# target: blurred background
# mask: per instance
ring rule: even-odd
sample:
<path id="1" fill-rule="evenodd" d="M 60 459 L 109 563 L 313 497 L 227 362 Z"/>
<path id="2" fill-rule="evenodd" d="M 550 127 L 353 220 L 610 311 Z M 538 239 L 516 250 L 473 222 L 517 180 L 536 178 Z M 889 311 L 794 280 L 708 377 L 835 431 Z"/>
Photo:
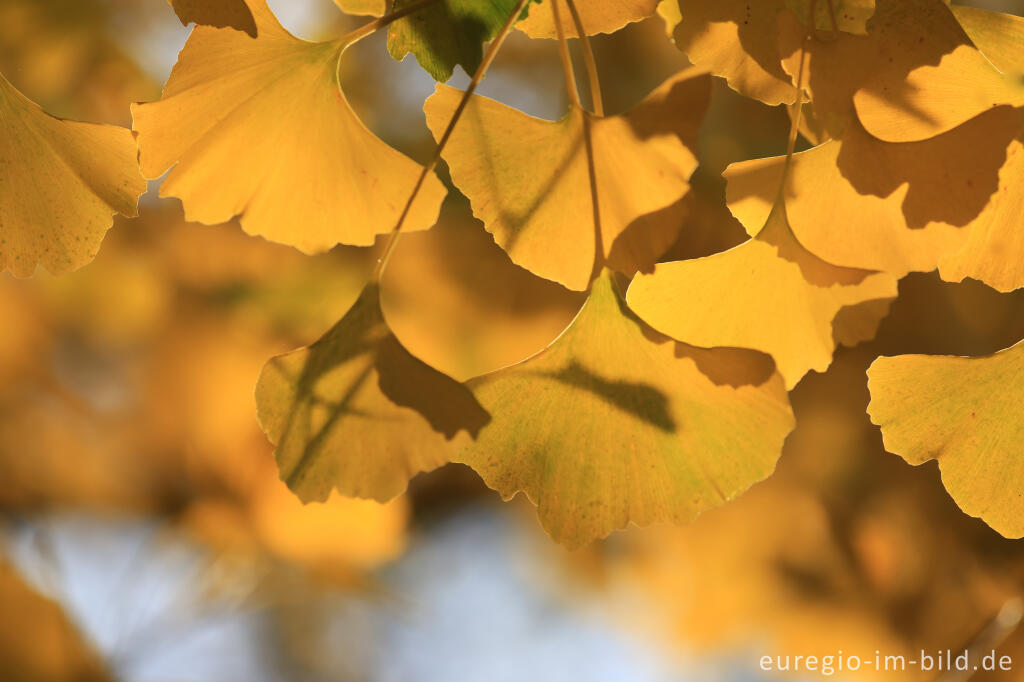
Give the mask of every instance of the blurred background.
<path id="1" fill-rule="evenodd" d="M 1024 338 L 1024 291 L 1003 296 L 977 283 L 945 284 L 934 275 L 907 276 L 875 341 L 839 351 L 827 374 L 810 373 L 791 395 L 799 426 L 788 439 L 775 476 L 688 527 L 633 528 L 570 554 L 541 532 L 531 505 L 520 498 L 504 505 L 470 470 L 454 464 L 413 480 L 409 493 L 387 505 L 337 498 L 303 508 L 279 481 L 270 448 L 254 419 L 253 385 L 267 358 L 311 342 L 347 310 L 369 273 L 375 252 L 342 248 L 314 258 L 243 234 L 237 225 L 205 226 L 185 223 L 177 200 L 159 200 L 154 182 L 137 219 L 117 219 L 94 263 L 70 276 L 0 277 L 0 679 L 4 682 L 516 681 L 659 682 L 819 679 L 759 671 L 762 654 L 905 654 L 991 643 L 1024 667 L 1024 632 L 991 625 L 1024 595 L 1024 543 L 1008 541 L 958 510 L 941 485 L 935 462 L 914 469 L 885 451 L 868 417 L 864 370 L 876 355 L 912 352 L 973 355 L 993 352 Z M 570 321 L 583 299 L 513 266 L 470 213 L 465 199 L 451 197 L 435 230 L 404 237 L 388 271 L 385 309 L 401 340 L 424 360 L 462 380 L 522 359 L 548 344 Z M 188 33 L 164 0 L 0 0 L 0 72 L 55 116 L 130 125 L 130 102 L 155 100 Z M 680 237 L 666 258 L 700 257 L 740 243 L 746 235 L 725 209 L 721 172 L 729 162 L 784 152 L 787 113 L 737 96 L 716 80 L 692 190 L 680 205 Z M 424 162 L 433 148 L 421 108 L 434 83 L 410 58 L 401 64 L 388 58 L 381 34 L 348 51 L 342 68 L 345 91 L 364 121 L 390 144 Z M 655 17 L 594 41 L 609 113 L 622 112 L 687 63 Z M 513 34 L 481 91 L 542 118 L 557 118 L 567 108 L 555 45 Z M 329 0 L 269 0 L 284 25 L 302 38 L 327 38 L 362 22 L 340 14 Z M 1024 14 L 1021 0 L 976 5 Z M 877 679 L 938 679 L 937 675 L 888 672 Z M 1019 671 L 972 680 L 1024 680 Z"/>

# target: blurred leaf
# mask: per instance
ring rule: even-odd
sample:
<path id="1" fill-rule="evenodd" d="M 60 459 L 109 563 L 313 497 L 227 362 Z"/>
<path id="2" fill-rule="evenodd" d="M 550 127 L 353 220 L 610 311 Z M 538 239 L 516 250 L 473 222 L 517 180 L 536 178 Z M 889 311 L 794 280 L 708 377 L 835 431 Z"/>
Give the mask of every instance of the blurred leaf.
<path id="1" fill-rule="evenodd" d="M 49 115 L 19 92 L 0 74 L 0 262 L 0 271 L 8 269 L 17 277 L 31 276 L 40 264 L 56 275 L 82 267 L 94 258 L 115 214 L 136 215 L 138 197 L 146 191 L 146 185 L 138 170 L 135 143 L 129 131 L 118 127 L 60 120 Z"/>

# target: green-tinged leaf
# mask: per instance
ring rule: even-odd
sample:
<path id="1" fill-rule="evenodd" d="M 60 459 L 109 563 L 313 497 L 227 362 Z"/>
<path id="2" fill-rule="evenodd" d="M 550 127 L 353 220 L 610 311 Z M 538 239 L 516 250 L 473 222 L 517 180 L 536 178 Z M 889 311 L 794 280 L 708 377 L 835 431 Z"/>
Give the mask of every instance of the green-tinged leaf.
<path id="1" fill-rule="evenodd" d="M 945 488 L 965 513 L 982 519 L 1002 535 L 1013 538 L 1024 537 L 1024 458 L 1020 455 L 1024 436 L 1024 421 L 1021 417 L 1024 403 L 1024 341 L 991 356 L 974 358 L 909 355 L 877 358 L 868 371 L 871 400 L 868 409 L 872 421 L 881 427 L 885 448 L 914 465 L 937 459 Z"/>
<path id="2" fill-rule="evenodd" d="M 31 276 L 39 264 L 56 275 L 82 267 L 94 258 L 115 214 L 136 215 L 138 197 L 146 191 L 146 184 L 138 169 L 136 144 L 130 131 L 120 127 L 61 120 L 49 115 L 22 94 L 0 74 L 0 272 L 8 268 L 17 277 Z"/>
<path id="3" fill-rule="evenodd" d="M 410 355 L 389 330 L 381 314 L 378 285 L 369 285 L 347 314 L 314 345 L 272 359 L 263 369 L 256 388 L 258 417 L 264 430 L 277 447 L 275 454 L 283 481 L 304 501 L 325 501 L 334 488 L 344 495 L 386 501 L 404 492 L 410 477 L 445 464 L 461 431 L 474 436 L 490 418 L 464 387 Z"/>
<path id="4" fill-rule="evenodd" d="M 474 73 L 482 60 L 484 44 L 494 38 L 516 6 L 518 0 L 436 0 L 438 1 L 393 23 L 388 33 L 388 50 L 395 59 L 401 60 L 408 54 L 413 54 L 421 66 L 437 81 L 445 82 L 451 78 L 455 66 L 460 65 L 469 74 Z M 398 9 L 417 0 L 396 0 L 394 9 Z"/>
<path id="5" fill-rule="evenodd" d="M 527 361 L 474 380 L 467 385 L 494 420 L 454 458 L 473 467 L 489 485 L 507 498 L 522 490 L 537 505 L 540 522 L 555 540 L 574 548 L 633 522 L 642 525 L 658 521 L 684 522 L 736 496 L 772 472 L 793 419 L 781 378 L 765 355 L 733 349 L 703 350 L 677 344 L 652 331 L 628 312 L 608 271 L 595 282 L 588 301 L 570 327 L 548 348 Z"/>

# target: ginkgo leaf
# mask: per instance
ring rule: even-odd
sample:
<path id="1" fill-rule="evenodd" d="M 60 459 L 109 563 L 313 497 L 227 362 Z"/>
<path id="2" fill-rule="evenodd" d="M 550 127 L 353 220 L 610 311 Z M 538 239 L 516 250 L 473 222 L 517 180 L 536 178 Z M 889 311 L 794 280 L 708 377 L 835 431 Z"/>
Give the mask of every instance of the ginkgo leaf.
<path id="1" fill-rule="evenodd" d="M 309 43 L 295 38 L 281 27 L 263 0 L 247 0 L 259 27 L 256 40 L 234 30 L 197 27 L 180 54 L 160 101 L 133 107 L 143 173 L 154 179 L 173 167 L 161 186 L 161 195 L 181 198 L 188 220 L 211 224 L 224 222 L 237 215 L 247 233 L 294 246 L 307 253 L 324 251 L 338 244 L 371 245 L 376 235 L 392 230 L 423 168 L 376 137 L 362 123 L 347 102 L 338 82 L 337 65 L 348 43 Z M 405 230 L 428 229 L 436 220 L 446 190 L 431 173 L 405 222 Z"/>
<path id="2" fill-rule="evenodd" d="M 685 53 L 694 64 L 708 69 L 715 75 L 725 78 L 731 88 L 744 95 L 774 106 L 783 103 L 793 103 L 795 96 L 793 85 L 781 65 L 777 34 L 777 15 L 785 6 L 785 0 L 762 0 L 756 3 L 745 0 L 679 0 L 682 21 L 677 26 L 674 34 L 677 47 Z"/>
<path id="3" fill-rule="evenodd" d="M 967 277 L 979 280 L 1000 291 L 1006 292 L 1024 287 L 1024 230 L 1021 225 L 1024 214 L 1024 123 L 1018 136 L 1007 148 L 1007 161 L 1000 171 L 998 190 L 981 214 L 971 223 L 966 241 L 960 250 L 945 255 L 939 262 L 940 275 L 945 281 L 958 282 Z"/>
<path id="4" fill-rule="evenodd" d="M 572 0 L 579 15 L 581 24 L 586 35 L 615 32 L 630 23 L 641 20 L 654 14 L 657 8 L 658 0 L 617 0 L 611 3 L 604 0 Z M 539 5 L 532 10 L 529 16 L 518 24 L 519 28 L 532 38 L 557 38 L 553 12 L 548 4 L 549 0 L 538 0 Z M 560 16 L 565 35 L 571 37 L 577 35 L 576 27 L 566 0 L 559 0 Z"/>
<path id="5" fill-rule="evenodd" d="M 1024 42 L 1024 17 L 1007 14 L 971 7 L 957 5 L 951 7 L 954 15 L 971 40 L 998 69 L 1005 73 L 1024 73 L 1024 50 L 1020 49 Z"/>
<path id="6" fill-rule="evenodd" d="M 369 285 L 347 314 L 313 345 L 272 359 L 263 369 L 256 388 L 257 413 L 262 427 L 277 448 L 275 452 L 282 478 L 303 501 L 325 501 L 333 488 L 343 495 L 386 501 L 403 492 L 412 476 L 447 463 L 454 441 L 462 430 L 473 436 L 491 419 L 463 386 L 410 355 L 389 330 L 381 314 L 378 285 Z"/>
<path id="7" fill-rule="evenodd" d="M 785 5 L 791 9 L 802 22 L 807 22 L 811 11 L 811 5 L 814 4 L 814 23 L 817 30 L 826 32 L 835 30 L 864 35 L 867 31 L 867 23 L 875 11 L 875 0 L 834 0 L 818 2 L 817 0 L 785 0 Z"/>
<path id="8" fill-rule="evenodd" d="M 902 142 L 922 140 L 950 130 L 988 109 L 1003 104 L 1024 105 L 1024 90 L 998 71 L 972 43 L 957 21 L 949 7 L 942 3 L 901 1 L 880 4 L 877 21 L 872 22 L 872 29 L 890 37 L 878 41 L 876 52 L 869 58 L 879 65 L 864 81 L 853 98 L 857 114 L 865 128 L 873 135 L 887 141 Z"/>
<path id="9" fill-rule="evenodd" d="M 697 161 L 693 149 L 698 126 L 709 99 L 710 81 L 703 71 L 687 70 L 668 80 L 632 111 L 620 116 L 598 118 L 573 106 L 565 117 L 555 122 L 535 118 L 492 100 L 474 95 L 444 152 L 455 185 L 469 197 L 474 213 L 514 262 L 536 274 L 578 291 L 587 288 L 597 265 L 612 252 L 616 240 L 635 220 L 676 203 L 685 193 Z M 426 102 L 427 124 L 438 139 L 463 93 L 442 85 Z M 593 168 L 588 161 L 588 133 L 594 159 Z M 599 206 L 598 221 L 594 215 L 594 196 Z M 596 185 L 592 193 L 591 170 Z"/>
<path id="10" fill-rule="evenodd" d="M 138 197 L 146 191 L 146 184 L 138 169 L 136 144 L 130 131 L 120 127 L 62 120 L 49 115 L 22 94 L 0 73 L 0 272 L 8 268 L 16 277 L 29 277 L 40 264 L 56 275 L 82 267 L 94 258 L 115 214 L 136 215 Z"/>
<path id="11" fill-rule="evenodd" d="M 1024 341 L 988 357 L 969 358 L 965 357 L 910 355 L 877 358 L 868 371 L 871 400 L 868 409 L 872 422 L 880 426 L 886 449 L 916 466 L 933 459 L 937 460 L 946 489 L 965 513 L 981 518 L 1002 535 L 1013 538 L 1024 537 L 1024 459 L 1020 455 L 1024 434 L 1021 406 L 1024 399 Z"/>
<path id="12" fill-rule="evenodd" d="M 358 15 L 381 16 L 387 11 L 387 0 L 334 0 L 335 4 L 344 12 L 348 14 Z"/>
<path id="13" fill-rule="evenodd" d="M 388 35 L 388 50 L 394 58 L 400 60 L 407 54 L 413 54 L 423 69 L 438 81 L 445 82 L 451 78 L 455 66 L 460 64 L 467 73 L 474 73 L 479 65 L 483 55 L 483 44 L 493 39 L 517 5 L 517 0 L 440 0 L 392 23 Z M 417 0 L 395 0 L 395 10 L 399 9 Z"/>
<path id="14" fill-rule="evenodd" d="M 659 264 L 651 275 L 637 275 L 626 296 L 630 307 L 649 325 L 679 341 L 707 348 L 727 346 L 760 350 L 771 355 L 790 389 L 810 370 L 823 371 L 829 367 L 836 344 L 834 321 L 840 310 L 863 302 L 896 297 L 896 279 L 886 274 L 835 266 L 821 260 L 803 248 L 794 237 L 786 219 L 785 205 L 779 202 L 757 236 L 725 252 L 698 259 Z"/>
<path id="15" fill-rule="evenodd" d="M 967 228 L 985 208 L 996 191 L 1000 168 L 1006 159 L 1006 147 L 1021 125 L 1016 110 L 1003 106 L 983 114 L 953 130 L 922 142 L 886 143 L 866 133 L 855 119 L 848 121 L 841 137 L 793 156 L 786 187 L 787 216 L 796 238 L 813 254 L 835 265 L 884 271 L 900 277 L 911 271 L 933 271 L 942 257 L 960 248 L 968 234 Z M 734 163 L 725 172 L 729 208 L 751 235 L 757 234 L 771 212 L 785 165 L 785 156 Z"/>
<path id="16" fill-rule="evenodd" d="M 684 522 L 734 497 L 772 472 L 784 439 L 794 422 L 781 379 L 766 356 L 734 349 L 703 350 L 676 344 L 652 331 L 630 313 L 616 291 L 612 275 L 607 271 L 593 285 L 588 301 L 570 327 L 546 349 L 525 362 L 473 380 L 467 384 L 494 420 L 454 458 L 473 467 L 491 487 L 508 499 L 521 490 L 537 505 L 540 522 L 555 540 L 573 548 L 633 523 L 643 525 L 658 521 Z"/>
<path id="17" fill-rule="evenodd" d="M 191 23 L 222 28 L 233 28 L 244 32 L 253 37 L 257 37 L 257 26 L 252 13 L 244 0 L 168 0 L 183 25 Z"/>
<path id="18" fill-rule="evenodd" d="M 674 39 L 674 34 L 675 30 L 682 18 L 679 4 L 679 0 L 660 0 L 657 7 L 657 14 L 661 17 L 665 24 L 666 32 L 669 38 Z"/>

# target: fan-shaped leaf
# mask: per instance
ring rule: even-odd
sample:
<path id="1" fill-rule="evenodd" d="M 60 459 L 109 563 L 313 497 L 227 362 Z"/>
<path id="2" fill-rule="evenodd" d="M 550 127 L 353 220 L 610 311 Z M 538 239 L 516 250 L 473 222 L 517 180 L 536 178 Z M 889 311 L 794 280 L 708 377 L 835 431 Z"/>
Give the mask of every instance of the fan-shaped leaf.
<path id="1" fill-rule="evenodd" d="M 246 232 L 297 247 L 307 253 L 324 251 L 338 244 L 371 245 L 376 235 L 392 230 L 422 168 L 374 136 L 361 122 L 347 102 L 338 82 L 337 63 L 347 46 L 344 42 L 314 44 L 296 39 L 281 27 L 263 0 L 248 0 L 260 33 L 255 40 L 234 30 L 197 27 L 182 52 L 159 102 L 133 106 L 144 174 L 154 179 L 173 167 L 162 186 L 161 195 L 181 197 L 188 220 L 217 224 L 238 215 Z M 431 174 L 407 218 L 405 230 L 427 229 L 435 222 L 446 190 Z"/>
<path id="2" fill-rule="evenodd" d="M 886 449 L 899 455 L 914 466 L 933 459 L 937 460 L 945 487 L 964 512 L 980 518 L 1006 537 L 1024 537 L 1024 460 L 1021 456 L 1021 445 L 1024 441 L 1024 420 L 1020 419 L 1024 396 L 1024 341 L 991 356 L 978 358 L 910 355 L 877 358 L 868 371 L 871 400 L 868 409 L 872 422 L 880 425 Z"/>
<path id="3" fill-rule="evenodd" d="M 168 0 L 183 25 L 191 23 L 222 28 L 232 28 L 245 32 L 254 38 L 257 34 L 257 28 L 255 20 L 251 11 L 244 0 Z"/>
<path id="4" fill-rule="evenodd" d="M 787 215 L 796 238 L 817 256 L 835 265 L 884 271 L 900 277 L 911 271 L 932 271 L 942 257 L 961 248 L 969 232 L 964 226 L 973 224 L 993 198 L 1009 144 L 1021 125 L 1017 111 L 1002 106 L 948 132 L 925 141 L 908 143 L 887 143 L 868 135 L 854 118 L 847 123 L 840 139 L 833 140 L 793 156 L 786 188 Z M 770 214 L 786 162 L 783 156 L 732 164 L 724 174 L 728 181 L 727 199 L 731 210 L 751 235 L 758 233 Z"/>
<path id="5" fill-rule="evenodd" d="M 136 146 L 130 131 L 119 127 L 61 120 L 47 114 L 0 75 L 0 272 L 7 269 L 20 278 L 30 276 L 40 264 L 52 273 L 59 274 L 81 267 L 93 259 L 115 213 L 135 216 L 138 198 L 147 188 L 138 168 Z"/>
<path id="6" fill-rule="evenodd" d="M 474 380 L 467 385 L 495 419 L 455 458 L 472 466 L 489 485 L 508 498 L 521 491 L 537 504 L 541 524 L 558 541 L 574 548 L 632 522 L 642 525 L 661 520 L 683 522 L 732 498 L 771 473 L 793 420 L 781 379 L 765 355 L 732 349 L 704 350 L 678 345 L 651 331 L 625 308 L 608 271 L 596 281 L 587 302 L 573 323 L 550 347 L 523 363 Z"/>
<path id="7" fill-rule="evenodd" d="M 1024 43 L 1024 17 L 959 5 L 951 7 L 956 18 L 971 40 L 998 69 L 1005 73 L 1024 74 L 1024 51 L 1021 47 Z"/>
<path id="8" fill-rule="evenodd" d="M 658 0 L 617 0 L 613 3 L 602 0 L 574 0 L 585 34 L 590 35 L 615 32 L 630 23 L 641 20 L 654 14 L 657 8 Z M 557 34 L 552 11 L 548 4 L 551 0 L 538 0 L 540 4 L 531 11 L 530 15 L 517 26 L 532 38 L 556 38 Z M 560 15 L 565 35 L 571 37 L 576 35 L 576 28 L 566 0 L 559 0 Z"/>
<path id="9" fill-rule="evenodd" d="M 823 371 L 829 367 L 836 344 L 834 321 L 841 309 L 868 301 L 896 297 L 896 280 L 889 275 L 830 265 L 804 249 L 794 237 L 786 219 L 785 206 L 780 201 L 757 236 L 725 252 L 698 259 L 659 264 L 651 275 L 638 275 L 631 284 L 627 299 L 631 308 L 652 327 L 680 341 L 707 348 L 725 346 L 756 349 L 771 354 L 790 389 L 810 370 Z"/>
<path id="10" fill-rule="evenodd" d="M 490 99 L 473 96 L 444 153 L 456 185 L 469 197 L 475 214 L 513 261 L 539 275 L 575 290 L 587 289 L 596 265 L 611 253 L 616 241 L 635 220 L 676 203 L 685 193 L 697 160 L 691 148 L 710 93 L 707 74 L 689 69 L 668 80 L 635 109 L 624 115 L 599 119 L 573 106 L 565 118 L 555 122 L 534 118 Z M 436 93 L 428 99 L 425 107 L 428 125 L 438 139 L 459 102 L 461 92 L 439 85 Z M 678 221 L 667 215 L 667 229 L 678 229 Z M 593 152 L 593 165 L 589 164 L 588 135 Z M 598 199 L 599 215 L 594 219 L 594 196 Z M 595 222 L 600 224 L 600 234 L 595 234 Z M 591 172 L 596 184 L 592 194 Z"/>
<path id="11" fill-rule="evenodd" d="M 303 501 L 325 501 L 334 487 L 343 495 L 386 501 L 403 492 L 411 476 L 447 463 L 453 440 L 464 430 L 473 436 L 490 418 L 463 386 L 411 356 L 389 331 L 380 312 L 379 287 L 371 284 L 343 318 L 315 344 L 271 360 L 263 369 L 256 390 L 258 416 L 264 430 L 277 447 L 276 456 L 283 480 Z"/>

